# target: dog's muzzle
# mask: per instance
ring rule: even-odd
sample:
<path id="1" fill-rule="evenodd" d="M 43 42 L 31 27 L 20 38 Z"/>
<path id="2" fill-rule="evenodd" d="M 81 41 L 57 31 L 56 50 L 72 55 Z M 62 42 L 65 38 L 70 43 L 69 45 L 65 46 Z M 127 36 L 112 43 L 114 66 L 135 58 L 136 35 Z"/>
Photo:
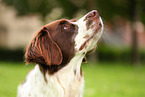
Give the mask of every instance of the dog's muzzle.
<path id="1" fill-rule="evenodd" d="M 96 10 L 94 10 L 88 13 L 76 22 L 78 26 L 79 30 L 78 28 L 78 35 L 76 37 L 75 41 L 76 45 L 76 49 L 80 51 L 84 50 L 87 51 L 91 50 L 93 48 L 97 46 L 95 46 L 103 31 L 103 23 L 101 18 L 99 14 Z"/>
<path id="2" fill-rule="evenodd" d="M 103 25 L 100 15 L 99 17 L 99 13 L 95 10 L 94 10 L 90 12 L 86 15 L 86 16 L 84 20 L 85 21 L 86 21 L 87 30 L 89 30 L 91 27 L 91 29 L 96 28 L 99 30 L 102 26 Z M 97 31 L 96 30 L 96 32 L 97 32 Z"/>

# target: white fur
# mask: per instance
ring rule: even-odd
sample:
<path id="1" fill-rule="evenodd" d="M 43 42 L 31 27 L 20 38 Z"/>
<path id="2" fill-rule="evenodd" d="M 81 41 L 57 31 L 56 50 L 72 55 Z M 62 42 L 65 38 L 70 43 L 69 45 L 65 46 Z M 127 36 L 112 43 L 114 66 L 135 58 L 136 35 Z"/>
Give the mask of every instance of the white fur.
<path id="1" fill-rule="evenodd" d="M 79 49 L 81 46 L 86 40 L 84 37 L 84 36 L 89 35 L 89 36 L 93 35 L 94 28 L 87 30 L 85 21 L 83 21 L 86 16 L 84 16 L 76 22 L 74 23 L 79 26 L 78 33 L 75 38 L 75 50 L 76 52 L 74 56 L 67 65 L 53 75 L 49 75 L 49 73 L 46 73 L 46 78 L 47 82 L 45 81 L 44 76 L 40 70 L 39 65 L 36 65 L 34 69 L 28 74 L 26 78 L 26 82 L 18 87 L 18 92 L 17 97 L 80 97 L 84 96 L 82 95 L 84 87 L 84 80 L 83 73 L 81 76 L 81 72 L 80 70 L 82 61 L 84 57 L 87 52 L 95 47 L 98 40 L 102 33 L 103 29 L 103 27 L 101 28 L 99 33 L 92 39 L 89 41 L 84 49 L 80 50 Z M 103 23 L 101 19 L 100 17 L 100 21 L 103 26 Z"/>
<path id="2" fill-rule="evenodd" d="M 72 59 L 68 65 L 53 75 L 52 76 L 47 73 L 46 74 L 47 84 L 46 81 L 45 82 L 44 77 L 40 70 L 39 66 L 37 64 L 35 67 L 28 75 L 26 78 L 26 82 L 18 87 L 18 93 L 17 97 L 82 97 L 82 95 L 84 84 L 84 80 L 83 76 L 80 75 L 80 67 L 82 60 L 84 56 L 81 54 L 76 54 L 74 58 Z M 74 72 L 76 69 L 76 75 Z"/>

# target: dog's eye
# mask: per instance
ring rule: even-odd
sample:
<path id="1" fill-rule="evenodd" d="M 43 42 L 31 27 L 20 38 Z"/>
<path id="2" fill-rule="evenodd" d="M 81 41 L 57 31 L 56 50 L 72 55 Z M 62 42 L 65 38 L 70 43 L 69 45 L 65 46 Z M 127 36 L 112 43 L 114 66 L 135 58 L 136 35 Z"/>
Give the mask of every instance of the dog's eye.
<path id="1" fill-rule="evenodd" d="M 64 29 L 68 29 L 69 27 L 69 25 L 64 25 Z"/>

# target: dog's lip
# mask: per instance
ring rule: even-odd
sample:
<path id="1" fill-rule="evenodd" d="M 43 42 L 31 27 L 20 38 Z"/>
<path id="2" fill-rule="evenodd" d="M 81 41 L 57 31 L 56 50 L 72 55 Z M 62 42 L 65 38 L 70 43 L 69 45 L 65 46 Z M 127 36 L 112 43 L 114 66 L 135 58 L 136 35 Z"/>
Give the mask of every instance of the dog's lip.
<path id="1" fill-rule="evenodd" d="M 87 39 L 80 47 L 79 50 L 80 50 L 84 49 L 87 44 L 90 40 L 94 38 L 94 35 L 93 35 Z"/>
<path id="2" fill-rule="evenodd" d="M 100 20 L 99 21 L 99 22 L 98 26 L 101 27 L 102 27 L 102 24 Z"/>

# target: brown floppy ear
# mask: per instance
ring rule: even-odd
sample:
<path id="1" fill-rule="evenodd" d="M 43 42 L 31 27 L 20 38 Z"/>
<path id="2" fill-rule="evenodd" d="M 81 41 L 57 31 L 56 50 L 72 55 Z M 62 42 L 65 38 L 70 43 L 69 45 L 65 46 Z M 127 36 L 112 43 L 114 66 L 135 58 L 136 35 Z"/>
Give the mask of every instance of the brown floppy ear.
<path id="1" fill-rule="evenodd" d="M 49 32 L 48 31 L 46 27 L 44 27 L 36 36 L 32 41 L 28 47 L 27 47 L 25 55 L 26 60 L 25 61 L 29 63 L 31 63 L 29 62 L 41 64 L 48 65 L 60 65 L 62 62 L 63 57 L 62 54 L 61 49 L 59 47 L 52 39 Z"/>

